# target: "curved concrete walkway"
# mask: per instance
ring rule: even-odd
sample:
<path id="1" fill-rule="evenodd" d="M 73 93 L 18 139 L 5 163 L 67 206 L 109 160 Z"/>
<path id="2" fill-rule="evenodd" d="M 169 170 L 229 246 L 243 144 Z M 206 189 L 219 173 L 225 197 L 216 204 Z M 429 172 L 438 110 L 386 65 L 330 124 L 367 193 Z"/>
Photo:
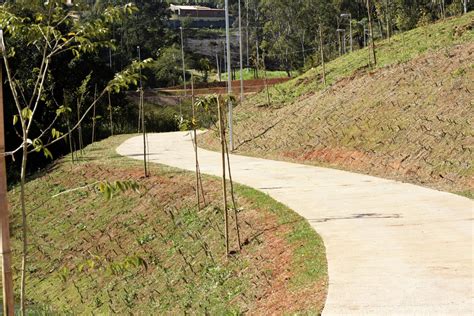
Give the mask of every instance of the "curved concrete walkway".
<path id="1" fill-rule="evenodd" d="M 233 155 L 231 161 L 234 180 L 267 193 L 305 217 L 323 238 L 326 246 L 329 266 L 329 290 L 324 315 L 352 315 L 356 314 L 373 315 L 473 315 L 473 218 L 474 202 L 466 198 L 399 182 L 336 170 Z M 189 133 L 166 133 L 149 135 L 150 161 L 194 171 L 194 155 Z M 218 153 L 199 150 L 201 171 L 206 174 L 219 176 L 221 172 Z M 123 143 L 116 151 L 120 154 L 141 160 L 142 142 L 141 137 L 134 137 Z"/>

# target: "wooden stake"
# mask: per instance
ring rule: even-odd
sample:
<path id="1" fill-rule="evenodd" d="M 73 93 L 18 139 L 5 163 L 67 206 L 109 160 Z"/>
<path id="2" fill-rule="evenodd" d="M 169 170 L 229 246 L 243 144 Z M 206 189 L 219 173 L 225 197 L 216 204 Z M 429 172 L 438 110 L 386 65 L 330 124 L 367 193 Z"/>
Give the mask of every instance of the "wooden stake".
<path id="1" fill-rule="evenodd" d="M 96 117 L 96 107 L 95 103 L 97 99 L 97 84 L 95 85 L 94 98 L 93 114 L 92 121 L 92 142 L 90 143 L 94 143 L 95 141 L 95 135 Z"/>
<path id="2" fill-rule="evenodd" d="M 225 142 L 225 147 L 227 159 L 227 163 L 230 186 L 231 196 L 233 206 L 235 221 L 236 230 L 237 234 L 238 249 L 241 250 L 242 246 L 240 234 L 240 229 L 238 217 L 237 205 L 235 199 L 234 189 L 232 176 L 230 162 L 230 157 L 227 142 Z M 224 139 L 226 139 L 225 136 L 225 131 L 224 134 Z"/>
<path id="3" fill-rule="evenodd" d="M 192 111 L 192 115 L 193 137 L 193 144 L 195 155 L 195 161 L 196 183 L 196 194 L 198 210 L 199 211 L 201 210 L 200 195 L 200 184 L 199 165 L 198 158 L 197 139 L 197 135 L 195 123 L 196 121 L 195 111 L 195 107 L 194 84 L 194 77 L 192 71 L 191 73 L 191 91 Z"/>
<path id="4" fill-rule="evenodd" d="M 217 96 L 218 115 L 220 135 L 221 145 L 221 149 L 222 171 L 222 179 L 223 201 L 224 209 L 225 231 L 225 239 L 226 255 L 229 256 L 229 242 L 228 217 L 227 200 L 226 177 L 225 149 L 225 145 L 224 144 L 225 140 L 224 131 L 223 133 L 224 126 L 222 110 L 220 103 L 219 96 Z"/>
<path id="5" fill-rule="evenodd" d="M 0 64 L 0 179 L 0 243 L 0 250 L 2 265 L 3 303 L 3 315 L 14 316 L 14 305 L 13 286 L 11 264 L 10 231 L 9 228 L 9 220 L 7 196 L 7 181 L 6 177 L 5 146 L 3 100 L 3 80 L 2 76 L 3 66 Z"/>
<path id="6" fill-rule="evenodd" d="M 143 139 L 143 153 L 144 171 L 145 177 L 149 177 L 147 161 L 147 154 L 146 133 L 145 119 L 144 100 L 144 92 L 143 88 L 140 88 L 140 99 L 141 119 L 141 124 Z"/>
<path id="7" fill-rule="evenodd" d="M 265 58 L 265 51 L 262 58 L 263 62 L 264 80 L 266 92 L 267 98 L 267 105 L 269 106 L 271 105 L 271 101 L 269 91 L 267 79 L 266 67 Z"/>
<path id="8" fill-rule="evenodd" d="M 111 100 L 111 94 L 109 90 L 108 92 L 108 104 L 109 112 L 110 124 L 110 128 L 111 136 L 114 136 L 113 121 L 113 112 Z"/>
<path id="9" fill-rule="evenodd" d="M 325 88 L 327 84 L 326 81 L 326 73 L 325 69 L 324 52 L 323 48 L 322 31 L 322 24 L 320 24 L 319 27 L 319 33 L 320 49 L 321 61 L 323 73 L 323 81 Z"/>

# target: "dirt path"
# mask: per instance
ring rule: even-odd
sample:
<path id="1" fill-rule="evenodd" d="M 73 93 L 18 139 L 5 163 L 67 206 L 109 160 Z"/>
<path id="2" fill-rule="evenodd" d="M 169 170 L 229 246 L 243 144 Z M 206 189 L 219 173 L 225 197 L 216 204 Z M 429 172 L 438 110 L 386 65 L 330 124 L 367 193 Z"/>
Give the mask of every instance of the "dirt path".
<path id="1" fill-rule="evenodd" d="M 233 178 L 238 182 L 258 189 L 267 193 L 305 217 L 323 238 L 326 246 L 329 268 L 329 291 L 324 313 L 328 315 L 355 314 L 375 315 L 398 314 L 473 315 L 473 220 L 474 202 L 466 198 L 409 184 L 336 170 L 240 156 L 231 156 Z M 184 133 L 149 134 L 150 161 L 194 171 L 194 155 L 189 135 Z M 200 150 L 201 169 L 204 174 L 220 175 L 219 153 Z M 117 149 L 117 153 L 140 160 L 141 146 L 141 137 L 135 137 L 126 141 Z"/>

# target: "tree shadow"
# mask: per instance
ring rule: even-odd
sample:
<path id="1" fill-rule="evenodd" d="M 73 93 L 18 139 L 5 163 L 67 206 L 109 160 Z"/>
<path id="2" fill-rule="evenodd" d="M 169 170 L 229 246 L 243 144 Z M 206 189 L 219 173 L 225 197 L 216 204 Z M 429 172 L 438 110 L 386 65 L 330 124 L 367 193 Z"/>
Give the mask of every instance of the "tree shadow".
<path id="1" fill-rule="evenodd" d="M 338 217 L 329 217 L 317 219 L 309 219 L 307 220 L 311 223 L 322 223 L 337 220 L 341 220 L 362 219 L 396 219 L 401 218 L 401 214 L 391 214 L 369 213 L 361 213 L 359 214 L 354 214 L 350 216 Z"/>
<path id="2" fill-rule="evenodd" d="M 267 232 L 269 232 L 277 230 L 283 226 L 288 225 L 289 225 L 304 221 L 304 219 L 297 219 L 299 220 L 295 220 L 282 223 L 266 228 L 263 229 L 246 238 L 242 244 L 242 246 L 245 246 L 250 244 L 254 241 L 256 240 L 262 235 Z"/>

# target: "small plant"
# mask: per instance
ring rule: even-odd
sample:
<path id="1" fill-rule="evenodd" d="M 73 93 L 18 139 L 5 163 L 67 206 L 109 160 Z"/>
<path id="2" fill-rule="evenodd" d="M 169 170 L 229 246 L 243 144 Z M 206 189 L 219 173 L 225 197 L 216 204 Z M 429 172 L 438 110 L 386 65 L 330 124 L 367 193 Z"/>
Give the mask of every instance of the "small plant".
<path id="1" fill-rule="evenodd" d="M 154 234 L 145 234 L 145 235 L 137 239 L 138 244 L 142 246 L 156 239 L 157 236 Z"/>

